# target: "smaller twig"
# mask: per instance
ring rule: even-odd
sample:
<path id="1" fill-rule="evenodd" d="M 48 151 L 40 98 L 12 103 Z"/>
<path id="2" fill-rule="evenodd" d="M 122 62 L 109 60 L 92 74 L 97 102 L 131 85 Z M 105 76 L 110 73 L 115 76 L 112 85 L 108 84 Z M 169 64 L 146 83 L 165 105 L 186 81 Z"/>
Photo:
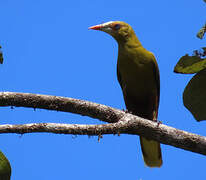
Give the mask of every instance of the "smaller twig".
<path id="1" fill-rule="evenodd" d="M 53 133 L 64 134 L 83 135 L 96 136 L 100 137 L 105 134 L 127 134 L 140 135 L 146 137 L 146 138 L 155 140 L 161 143 L 171 145 L 183 149 L 201 154 L 206 155 L 206 137 L 194 134 L 161 124 L 158 125 L 158 123 L 140 118 L 136 116 L 129 114 L 125 114 L 124 121 L 120 120 L 120 121 L 116 123 L 97 125 L 91 125 L 69 124 L 43 123 L 37 124 L 38 123 L 19 125 L 0 125 L 0 133 L 16 133 L 20 134 L 36 132 L 48 132 Z"/>

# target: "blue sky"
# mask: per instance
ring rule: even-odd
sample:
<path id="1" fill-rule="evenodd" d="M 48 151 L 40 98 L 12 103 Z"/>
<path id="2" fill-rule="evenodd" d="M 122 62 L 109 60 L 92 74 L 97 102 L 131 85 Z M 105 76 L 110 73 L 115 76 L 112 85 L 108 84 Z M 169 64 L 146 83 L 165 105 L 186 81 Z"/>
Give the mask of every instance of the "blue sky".
<path id="1" fill-rule="evenodd" d="M 0 43 L 3 48 L 4 56 L 4 64 L 0 66 L 1 82 L 0 91 L 26 92 L 70 97 L 88 100 L 121 109 L 125 108 L 121 90 L 116 77 L 117 44 L 113 38 L 102 32 L 88 30 L 89 26 L 112 20 L 121 20 L 130 23 L 144 47 L 154 53 L 159 65 L 161 77 L 161 91 L 159 115 L 159 120 L 168 125 L 202 135 L 206 135 L 206 122 L 197 123 L 192 116 L 184 107 L 182 101 L 182 93 L 191 76 L 174 74 L 173 69 L 179 58 L 195 49 L 205 46 L 205 40 L 196 39 L 196 34 L 205 22 L 206 5 L 203 0 L 189 1 L 185 0 L 161 1 L 140 1 L 124 0 L 114 1 L 104 0 L 100 1 L 94 0 L 78 0 L 74 1 L 62 0 L 57 1 L 51 0 L 37 1 L 25 0 L 18 1 L 6 0 L 1 0 L 1 8 L 0 15 L 1 19 L 0 38 Z M 96 137 L 61 135 L 41 133 L 25 134 L 25 135 L 7 134 L 1 134 L 0 148 L 10 160 L 12 167 L 12 180 L 18 180 L 27 179 L 31 180 L 82 179 L 96 180 L 115 179 L 133 179 L 137 180 L 162 179 L 172 180 L 177 179 L 203 179 L 206 160 L 204 156 L 162 144 L 163 159 L 164 163 L 161 169 L 152 169 L 145 167 L 142 158 L 138 137 L 129 135 L 115 136 L 111 135 L 103 136 L 99 144 Z M 0 108 L 1 118 L 1 124 L 18 124 L 38 122 L 77 123 L 100 123 L 96 120 L 68 113 L 20 108 L 13 108 Z"/>

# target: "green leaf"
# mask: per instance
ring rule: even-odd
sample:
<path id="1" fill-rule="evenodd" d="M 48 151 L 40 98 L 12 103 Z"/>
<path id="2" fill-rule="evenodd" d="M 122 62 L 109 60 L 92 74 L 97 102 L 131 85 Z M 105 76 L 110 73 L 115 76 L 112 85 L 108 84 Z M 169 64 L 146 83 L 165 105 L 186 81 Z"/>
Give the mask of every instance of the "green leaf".
<path id="1" fill-rule="evenodd" d="M 11 168 L 10 164 L 8 160 L 2 152 L 0 150 L 0 180 L 10 180 L 11 172 Z"/>
<path id="2" fill-rule="evenodd" d="M 1 51 L 0 52 L 0 64 L 3 64 L 3 55 Z"/>
<path id="3" fill-rule="evenodd" d="M 184 91 L 183 96 L 183 101 L 184 105 L 192 114 L 197 121 L 199 121 L 206 120 L 206 69 L 203 70 L 199 72 L 194 76 L 193 77 L 187 85 Z"/>
<path id="4" fill-rule="evenodd" d="M 196 73 L 206 68 L 206 48 L 204 47 L 203 46 L 202 50 L 196 50 L 194 51 L 192 56 L 189 56 L 187 53 L 185 56 L 181 57 L 177 64 L 176 65 L 174 69 L 174 72 L 179 73 L 187 74 L 191 74 Z"/>
<path id="5" fill-rule="evenodd" d="M 199 31 L 196 36 L 201 39 L 203 39 L 204 35 L 206 32 L 206 23 Z M 206 3 L 206 0 L 204 0 L 205 1 Z"/>

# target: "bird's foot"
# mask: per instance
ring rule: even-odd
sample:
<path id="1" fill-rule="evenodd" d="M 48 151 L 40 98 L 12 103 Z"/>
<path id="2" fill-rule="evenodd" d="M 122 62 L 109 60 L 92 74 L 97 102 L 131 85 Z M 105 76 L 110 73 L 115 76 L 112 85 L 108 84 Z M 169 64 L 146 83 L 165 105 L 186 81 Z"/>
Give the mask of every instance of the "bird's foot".
<path id="1" fill-rule="evenodd" d="M 126 112 L 124 113 L 128 113 L 132 114 L 132 112 L 131 112 L 127 109 L 122 109 L 122 111 Z"/>
<path id="2" fill-rule="evenodd" d="M 157 120 L 157 126 L 158 128 L 161 123 L 162 125 L 162 121 Z"/>

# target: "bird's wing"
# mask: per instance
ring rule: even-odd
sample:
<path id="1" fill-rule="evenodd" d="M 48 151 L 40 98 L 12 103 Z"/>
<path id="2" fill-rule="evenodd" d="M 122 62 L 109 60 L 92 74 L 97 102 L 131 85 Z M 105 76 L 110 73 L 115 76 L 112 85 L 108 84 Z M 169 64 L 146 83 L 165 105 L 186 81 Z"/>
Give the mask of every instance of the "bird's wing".
<path id="1" fill-rule="evenodd" d="M 153 62 L 154 69 L 153 67 L 154 76 L 157 86 L 157 94 L 156 105 L 155 109 L 156 113 L 156 117 L 157 119 L 158 111 L 159 104 L 160 98 L 160 75 L 158 66 L 154 55 L 152 53 L 152 60 L 154 63 Z"/>
<path id="2" fill-rule="evenodd" d="M 118 66 L 117 67 L 117 78 L 120 85 L 123 91 L 123 84 L 120 72 Z"/>

